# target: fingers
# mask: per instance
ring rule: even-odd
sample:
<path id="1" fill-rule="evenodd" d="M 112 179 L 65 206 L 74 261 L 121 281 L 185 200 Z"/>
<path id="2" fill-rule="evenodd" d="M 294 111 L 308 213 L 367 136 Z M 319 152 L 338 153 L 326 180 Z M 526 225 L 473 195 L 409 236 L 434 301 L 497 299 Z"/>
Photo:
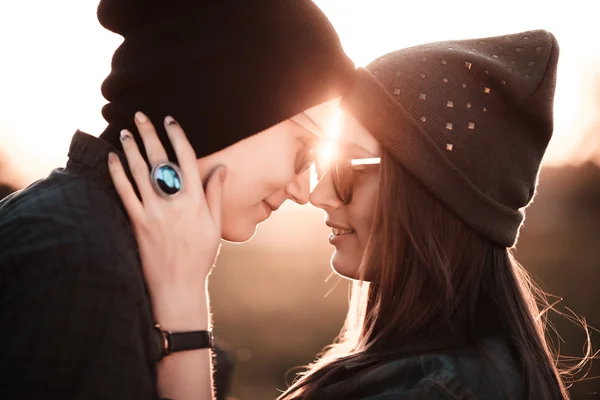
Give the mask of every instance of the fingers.
<path id="1" fill-rule="evenodd" d="M 172 117 L 168 116 L 165 119 L 165 127 L 168 135 L 178 159 L 178 162 L 184 176 L 186 188 L 185 190 L 190 192 L 198 199 L 203 192 L 203 188 L 199 171 L 195 152 L 181 127 Z"/>
<path id="2" fill-rule="evenodd" d="M 117 155 L 113 153 L 109 153 L 108 162 L 109 171 L 116 190 L 124 205 L 127 212 L 132 220 L 137 221 L 143 212 L 143 206 L 137 197 L 133 188 Z"/>
<path id="3" fill-rule="evenodd" d="M 159 139 L 155 129 L 153 125 L 146 115 L 141 112 L 137 112 L 135 115 L 134 120 L 141 137 L 151 166 L 153 166 L 161 162 L 168 161 L 168 158 L 163 146 Z"/>
<path id="4" fill-rule="evenodd" d="M 180 125 L 171 117 L 166 117 L 165 122 L 165 128 L 176 153 L 183 176 L 184 186 L 183 191 L 191 193 L 198 200 L 203 199 L 203 187 L 198 169 L 196 155 Z M 128 140 L 133 137 L 129 131 L 123 130 L 121 136 L 124 151 L 131 171 L 144 202 L 151 199 L 153 194 L 149 172 L 149 168 L 142 156 L 134 140 Z M 134 121 L 142 139 L 151 166 L 169 159 L 152 123 L 144 113 L 136 112 Z"/>
<path id="5" fill-rule="evenodd" d="M 125 129 L 121 131 L 121 139 L 123 150 L 126 156 L 129 168 L 139 190 L 143 201 L 147 201 L 154 195 L 152 186 L 151 185 L 149 169 L 147 164 L 140 153 L 137 145 L 132 135 L 128 130 Z"/>
<path id="6" fill-rule="evenodd" d="M 209 210 L 217 226 L 219 231 L 221 231 L 222 202 L 223 188 L 223 184 L 227 174 L 227 168 L 223 166 L 217 168 L 211 175 L 207 184 L 206 191 L 206 199 Z"/>

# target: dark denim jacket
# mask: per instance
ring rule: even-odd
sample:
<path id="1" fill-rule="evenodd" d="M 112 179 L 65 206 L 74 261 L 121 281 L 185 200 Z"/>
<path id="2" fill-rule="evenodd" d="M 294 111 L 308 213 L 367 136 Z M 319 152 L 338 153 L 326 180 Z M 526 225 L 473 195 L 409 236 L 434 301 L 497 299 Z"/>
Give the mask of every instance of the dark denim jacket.
<path id="1" fill-rule="evenodd" d="M 519 400 L 524 398 L 524 383 L 517 364 L 506 342 L 498 339 L 483 340 L 479 347 L 462 347 L 444 351 L 400 358 L 366 367 L 349 367 L 343 377 L 325 387 L 315 398 L 321 399 L 372 400 L 401 400 L 416 399 L 453 400 L 482 399 L 487 400 L 512 399 Z"/>

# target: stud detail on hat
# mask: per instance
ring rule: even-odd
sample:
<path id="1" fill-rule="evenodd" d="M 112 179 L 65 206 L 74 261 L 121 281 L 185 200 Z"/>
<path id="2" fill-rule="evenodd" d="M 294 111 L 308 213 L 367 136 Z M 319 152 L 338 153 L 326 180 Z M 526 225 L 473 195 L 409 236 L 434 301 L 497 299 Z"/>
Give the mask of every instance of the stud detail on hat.
<path id="1" fill-rule="evenodd" d="M 448 100 L 447 103 L 447 107 L 452 108 L 454 107 L 454 101 L 450 100 Z"/>
<path id="2" fill-rule="evenodd" d="M 513 69 L 509 67 L 507 67 L 507 71 L 509 72 L 513 72 Z"/>
<path id="3" fill-rule="evenodd" d="M 516 65 L 516 63 L 513 59 L 510 63 L 512 65 Z"/>
<path id="4" fill-rule="evenodd" d="M 489 75 L 489 71 L 488 70 L 484 70 L 484 74 L 487 75 Z"/>
<path id="5" fill-rule="evenodd" d="M 448 151 L 452 151 L 453 149 L 453 144 L 447 143 L 446 146 L 446 150 Z"/>
<path id="6" fill-rule="evenodd" d="M 465 61 L 465 65 L 464 63 L 465 68 L 470 70 L 472 66 L 472 63 L 468 61 Z"/>
<path id="7" fill-rule="evenodd" d="M 487 112 L 488 108 L 487 110 L 487 107 L 483 107 L 483 112 Z"/>
<path id="8" fill-rule="evenodd" d="M 530 75 L 526 74 L 524 76 L 525 79 L 530 79 Z"/>
<path id="9" fill-rule="evenodd" d="M 468 108 L 471 108 L 472 106 L 473 105 L 469 102 L 467 102 L 465 106 Z"/>
<path id="10" fill-rule="evenodd" d="M 424 116 L 421 116 L 420 119 L 422 122 L 426 122 L 427 120 L 428 119 Z"/>
<path id="11" fill-rule="evenodd" d="M 495 58 L 499 58 L 499 56 L 495 54 L 493 54 L 492 57 Z"/>
<path id="12" fill-rule="evenodd" d="M 484 93 L 486 94 L 490 94 L 491 90 L 491 88 L 487 87 L 484 88 Z"/>
<path id="13" fill-rule="evenodd" d="M 444 58 L 442 61 L 441 59 L 441 64 L 444 65 L 448 64 L 447 63 L 447 62 Z"/>
<path id="14" fill-rule="evenodd" d="M 541 52 L 542 51 L 542 47 L 538 47 L 540 46 L 536 47 L 535 52 Z"/>
<path id="15" fill-rule="evenodd" d="M 445 77 L 441 80 L 445 83 L 447 83 L 448 82 L 448 78 Z"/>
<path id="16" fill-rule="evenodd" d="M 461 86 L 462 88 L 466 88 L 467 86 L 467 84 L 466 83 L 462 83 Z"/>
<path id="17" fill-rule="evenodd" d="M 526 40 L 530 39 L 529 38 L 529 36 L 525 36 L 521 39 Z"/>
<path id="18" fill-rule="evenodd" d="M 421 74 L 420 72 L 420 77 L 424 79 L 425 77 L 426 79 L 426 75 L 423 71 Z"/>
<path id="19" fill-rule="evenodd" d="M 423 62 L 427 61 L 427 57 L 423 56 L 421 59 L 422 63 Z"/>
<path id="20" fill-rule="evenodd" d="M 515 52 L 518 53 L 522 52 L 523 49 L 519 47 L 517 47 L 516 49 L 515 47 Z"/>
<path id="21" fill-rule="evenodd" d="M 473 130 L 475 129 L 475 122 L 469 122 L 468 125 L 468 129 Z"/>
<path id="22" fill-rule="evenodd" d="M 502 50 L 503 48 L 503 44 L 502 46 L 501 44 L 497 46 L 497 48 L 498 50 Z"/>
<path id="23" fill-rule="evenodd" d="M 422 100 L 426 100 L 427 95 L 424 93 L 420 93 L 419 95 L 419 99 Z"/>
<path id="24" fill-rule="evenodd" d="M 529 67 L 533 67 L 535 64 L 535 62 L 533 61 L 529 62 L 528 65 Z"/>
<path id="25" fill-rule="evenodd" d="M 504 85 L 506 84 L 506 81 L 505 80 L 501 80 L 501 84 Z"/>
<path id="26" fill-rule="evenodd" d="M 395 90 L 394 88 L 393 94 L 395 95 L 399 95 L 400 93 L 400 89 L 396 88 Z"/>
<path id="27" fill-rule="evenodd" d="M 453 128 L 453 123 L 449 122 L 447 122 L 446 125 L 446 129 L 451 131 Z"/>

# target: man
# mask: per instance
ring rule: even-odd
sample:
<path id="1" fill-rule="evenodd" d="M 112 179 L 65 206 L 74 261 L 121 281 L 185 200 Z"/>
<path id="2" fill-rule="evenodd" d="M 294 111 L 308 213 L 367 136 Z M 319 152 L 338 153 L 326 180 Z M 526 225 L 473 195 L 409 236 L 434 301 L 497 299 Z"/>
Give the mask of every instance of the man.
<path id="1" fill-rule="evenodd" d="M 6 398 L 79 398 L 144 399 L 158 397 L 156 385 L 157 346 L 163 345 L 156 337 L 152 308 L 147 295 L 136 242 L 128 220 L 110 179 L 107 164 L 108 152 L 123 154 L 118 132 L 128 127 L 137 143 L 142 143 L 133 123 L 134 112 L 143 111 L 158 129 L 170 161 L 177 161 L 161 121 L 167 115 L 174 116 L 186 132 L 199 160 L 258 134 L 276 143 L 277 134 L 264 134 L 306 109 L 342 95 L 351 83 L 354 67 L 344 53 L 334 30 L 320 10 L 308 0 L 283 1 L 279 0 L 192 2 L 182 1 L 102 0 L 97 11 L 100 24 L 124 37 L 124 42 L 114 54 L 111 73 L 101 89 L 109 102 L 102 111 L 109 125 L 99 139 L 78 131 L 72 140 L 67 166 L 0 202 L 0 284 L 2 288 L 0 335 L 0 389 Z M 270 194 L 268 199 L 307 201 L 304 168 Z M 275 166 L 267 171 L 278 172 Z"/>

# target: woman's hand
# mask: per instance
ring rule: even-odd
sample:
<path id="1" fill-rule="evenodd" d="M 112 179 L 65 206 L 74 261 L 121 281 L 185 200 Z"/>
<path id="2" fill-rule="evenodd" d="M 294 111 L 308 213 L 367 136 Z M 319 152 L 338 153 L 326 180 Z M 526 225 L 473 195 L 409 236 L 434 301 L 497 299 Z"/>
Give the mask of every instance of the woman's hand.
<path id="1" fill-rule="evenodd" d="M 208 329 L 208 320 L 206 282 L 218 252 L 221 234 L 221 208 L 222 188 L 226 173 L 225 167 L 220 167 L 215 170 L 208 181 L 205 194 L 197 165 L 195 154 L 182 129 L 171 117 L 166 117 L 165 126 L 180 163 L 182 187 L 179 192 L 166 198 L 159 196 L 152 186 L 148 166 L 142 157 L 131 133 L 125 130 L 120 134 L 123 148 L 132 174 L 141 196 L 139 200 L 116 154 L 109 154 L 109 169 L 116 189 L 130 218 L 139 247 L 143 270 L 152 301 L 155 320 L 166 330 Z M 152 124 L 144 114 L 136 113 L 135 122 L 144 144 L 151 167 L 167 160 L 167 156 Z"/>

